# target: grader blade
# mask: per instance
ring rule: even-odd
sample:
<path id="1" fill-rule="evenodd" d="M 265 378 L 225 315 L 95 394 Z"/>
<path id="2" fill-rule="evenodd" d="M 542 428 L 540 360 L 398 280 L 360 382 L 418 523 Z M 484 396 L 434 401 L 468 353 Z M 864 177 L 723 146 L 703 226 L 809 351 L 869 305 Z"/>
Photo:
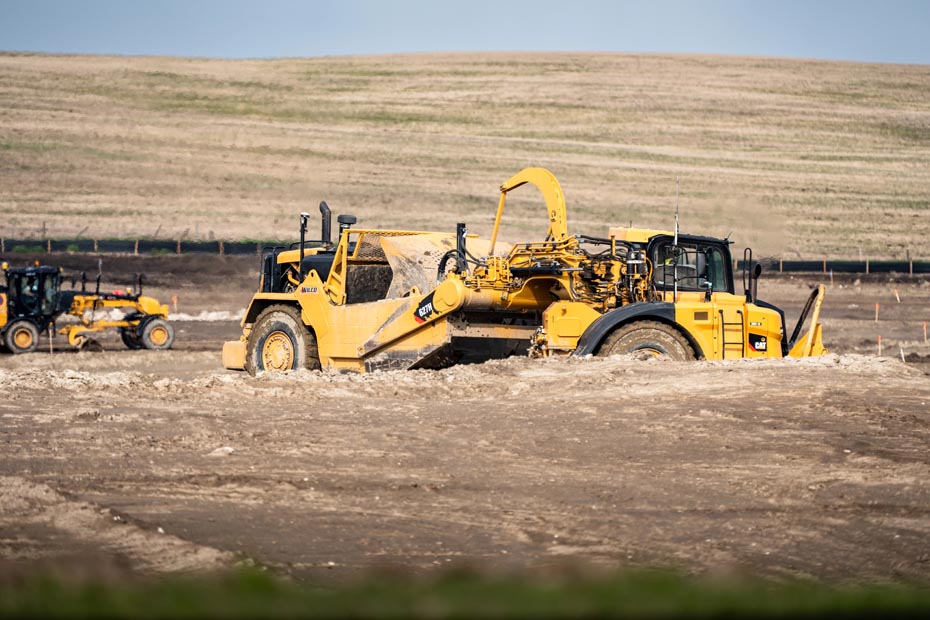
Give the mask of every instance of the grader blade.
<path id="1" fill-rule="evenodd" d="M 98 352 L 102 352 L 104 349 L 100 342 L 95 339 L 91 338 L 82 338 L 78 347 L 78 351 Z"/>

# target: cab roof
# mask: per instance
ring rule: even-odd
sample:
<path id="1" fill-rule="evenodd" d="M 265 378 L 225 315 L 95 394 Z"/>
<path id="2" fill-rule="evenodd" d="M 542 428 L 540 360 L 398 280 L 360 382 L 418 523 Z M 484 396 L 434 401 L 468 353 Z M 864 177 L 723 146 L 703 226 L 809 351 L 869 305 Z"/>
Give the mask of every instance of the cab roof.
<path id="1" fill-rule="evenodd" d="M 656 237 L 674 237 L 674 232 L 661 230 L 637 228 L 611 227 L 609 230 L 609 237 L 613 237 L 618 241 L 623 241 L 629 243 L 646 244 Z M 732 243 L 727 239 L 721 239 L 712 237 L 679 233 L 679 239 L 688 241 L 725 243 L 726 244 Z"/>
<path id="2" fill-rule="evenodd" d="M 45 265 L 41 265 L 39 266 L 17 267 L 8 267 L 5 271 L 6 274 L 11 275 L 37 275 L 57 273 L 61 270 L 57 267 Z"/>

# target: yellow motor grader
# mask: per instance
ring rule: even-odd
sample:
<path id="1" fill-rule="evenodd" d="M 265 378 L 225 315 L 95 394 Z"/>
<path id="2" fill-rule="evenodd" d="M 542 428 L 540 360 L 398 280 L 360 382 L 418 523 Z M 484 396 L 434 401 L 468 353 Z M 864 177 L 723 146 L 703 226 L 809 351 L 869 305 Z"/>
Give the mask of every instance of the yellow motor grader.
<path id="1" fill-rule="evenodd" d="M 99 348 L 98 344 L 88 334 L 109 329 L 118 329 L 124 344 L 131 349 L 169 349 L 174 342 L 174 328 L 167 322 L 168 306 L 160 303 L 154 298 L 141 295 L 143 276 L 139 275 L 135 281 L 137 292 L 100 292 L 100 277 L 96 281 L 96 289 L 93 293 L 86 291 L 86 278 L 82 275 L 82 290 L 61 290 L 62 270 L 57 267 L 38 265 L 13 269 L 3 262 L 5 286 L 0 287 L 0 349 L 16 354 L 35 351 L 38 346 L 40 334 L 48 330 L 59 316 L 65 314 L 78 318 L 77 322 L 62 327 L 56 332 L 66 336 L 71 345 L 78 348 Z M 113 317 L 113 311 L 123 312 L 122 316 Z"/>
<path id="2" fill-rule="evenodd" d="M 306 240 L 308 213 L 301 214 L 300 241 L 289 246 L 263 249 L 259 287 L 242 321 L 242 336 L 223 345 L 224 367 L 256 372 L 305 368 L 362 372 L 386 369 L 432 368 L 523 353 L 539 356 L 631 354 L 665 356 L 677 360 L 820 355 L 824 352 L 819 316 L 825 289 L 814 287 L 794 330 L 788 335 L 783 311 L 756 297 L 761 266 L 753 262 L 750 249 L 744 253 L 743 292 L 735 292 L 729 241 L 674 231 L 610 228 L 604 237 L 568 234 L 564 194 L 555 176 L 543 168 L 526 168 L 503 184 L 490 241 L 481 240 L 459 223 L 456 233 L 354 229 L 355 217 L 340 215 L 338 242 L 330 240 L 331 210 L 322 202 L 322 239 Z M 548 231 L 544 240 L 499 248 L 497 239 L 508 193 L 527 183 L 539 189 L 545 203 Z"/>

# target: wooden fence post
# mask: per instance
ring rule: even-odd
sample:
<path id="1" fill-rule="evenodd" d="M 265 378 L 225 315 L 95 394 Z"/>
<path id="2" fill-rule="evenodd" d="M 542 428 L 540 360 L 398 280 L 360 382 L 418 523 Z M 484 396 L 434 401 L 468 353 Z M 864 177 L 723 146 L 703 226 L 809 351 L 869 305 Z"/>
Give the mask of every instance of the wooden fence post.
<path id="1" fill-rule="evenodd" d="M 47 253 L 51 253 L 52 249 L 52 243 L 51 239 L 47 239 L 46 249 L 47 247 Z"/>
<path id="2" fill-rule="evenodd" d="M 219 243 L 219 255 L 222 256 L 224 255 L 224 243 L 221 239 L 218 243 Z"/>
<path id="3" fill-rule="evenodd" d="M 181 241 L 179 238 L 177 241 L 176 250 L 176 252 L 179 256 L 181 253 Z"/>
<path id="4" fill-rule="evenodd" d="M 868 274 L 869 274 L 870 270 L 870 266 L 869 259 L 866 259 L 865 264 L 865 273 Z"/>
<path id="5" fill-rule="evenodd" d="M 95 238 L 93 241 L 93 245 L 94 253 L 99 253 L 98 246 L 98 242 Z"/>
<path id="6" fill-rule="evenodd" d="M 139 239 L 135 240 L 134 249 L 134 255 L 138 256 L 139 254 Z"/>

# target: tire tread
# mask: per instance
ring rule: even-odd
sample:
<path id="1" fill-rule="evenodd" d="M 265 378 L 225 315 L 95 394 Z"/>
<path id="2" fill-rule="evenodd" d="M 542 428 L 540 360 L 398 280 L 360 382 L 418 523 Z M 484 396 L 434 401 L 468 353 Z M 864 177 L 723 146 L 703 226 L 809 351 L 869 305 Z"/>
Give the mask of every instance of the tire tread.
<path id="1" fill-rule="evenodd" d="M 695 360 L 696 356 L 693 347 L 679 330 L 665 323 L 648 320 L 641 320 L 626 324 L 612 332 L 601 344 L 597 355 L 604 356 L 615 353 L 612 349 L 624 338 L 637 331 L 650 331 L 658 332 L 672 339 L 674 343 L 681 347 L 680 351 L 669 351 L 669 357 L 678 361 Z"/>

